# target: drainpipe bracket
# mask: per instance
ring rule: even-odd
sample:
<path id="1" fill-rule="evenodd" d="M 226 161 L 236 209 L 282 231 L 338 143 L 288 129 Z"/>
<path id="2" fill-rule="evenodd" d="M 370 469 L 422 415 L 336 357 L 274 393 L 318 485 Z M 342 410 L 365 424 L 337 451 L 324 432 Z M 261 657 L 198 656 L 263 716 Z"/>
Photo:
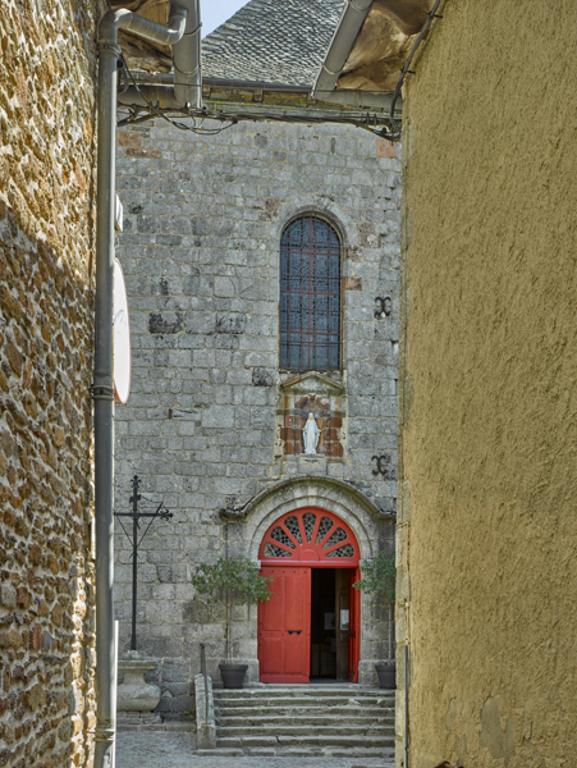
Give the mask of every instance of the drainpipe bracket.
<path id="1" fill-rule="evenodd" d="M 105 385 L 101 385 L 91 384 L 90 389 L 91 395 L 93 400 L 105 400 L 114 401 L 114 390 L 112 386 Z"/>
<path id="2" fill-rule="evenodd" d="M 120 59 L 122 55 L 122 50 L 120 45 L 108 42 L 98 42 L 98 48 L 100 54 L 105 51 L 109 51 L 118 59 Z"/>
<path id="3" fill-rule="evenodd" d="M 93 731 L 94 737 L 96 741 L 109 741 L 111 737 L 114 737 L 116 732 L 116 727 L 114 723 L 110 722 L 102 726 L 97 726 Z"/>

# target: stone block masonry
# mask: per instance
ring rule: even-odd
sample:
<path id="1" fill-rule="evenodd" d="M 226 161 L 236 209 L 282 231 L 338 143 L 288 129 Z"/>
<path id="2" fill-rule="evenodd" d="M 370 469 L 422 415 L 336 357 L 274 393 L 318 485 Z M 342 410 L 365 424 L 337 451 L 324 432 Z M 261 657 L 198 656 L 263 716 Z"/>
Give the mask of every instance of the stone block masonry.
<path id="1" fill-rule="evenodd" d="M 119 135 L 118 187 L 125 211 L 125 227 L 118 250 L 126 275 L 134 350 L 132 396 L 127 406 L 117 410 L 117 506 L 127 507 L 133 473 L 143 477 L 143 493 L 153 501 L 163 500 L 176 516 L 168 525 L 150 531 L 142 545 L 142 574 L 137 621 L 143 651 L 161 658 L 177 660 L 187 681 L 198 668 L 198 643 L 205 640 L 213 671 L 222 653 L 222 617 L 200 605 L 189 582 L 193 567 L 203 560 L 215 560 L 225 552 L 220 509 L 242 505 L 262 490 L 288 478 L 311 474 L 352 484 L 385 513 L 395 510 L 395 472 L 386 477 L 374 472 L 373 456 L 389 455 L 393 468 L 396 460 L 395 344 L 398 340 L 399 164 L 395 151 L 359 128 L 255 123 L 237 125 L 216 136 L 200 137 L 159 122 L 122 130 Z M 342 368 L 314 379 L 305 371 L 295 383 L 293 372 L 279 370 L 278 320 L 280 237 L 288 221 L 302 213 L 316 213 L 333 224 L 342 237 Z M 127 541 L 118 533 L 117 601 L 122 643 L 126 648 L 130 611 L 130 568 Z M 300 422 L 310 402 L 327 404 L 328 411 L 317 414 L 322 431 L 317 457 L 302 456 Z M 239 618 L 234 630 L 236 656 L 256 656 L 255 610 Z M 231 552 L 247 553 L 252 521 L 231 531 Z M 392 527 L 373 519 L 362 522 L 374 543 L 392 539 Z M 386 637 L 382 618 L 365 636 L 370 653 L 379 658 L 379 636 Z M 391 310 L 387 316 L 375 312 L 375 297 L 391 297 Z M 298 426 L 288 431 L 285 414 Z M 162 706 L 172 706 L 169 696 Z"/>
<path id="2" fill-rule="evenodd" d="M 91 548 L 91 421 L 92 275 L 93 234 L 95 21 L 103 7 L 88 0 L 45 0 L 41 3 L 4 0 L 0 17 L 0 490 L 0 764 L 5 768 L 84 766 L 91 764 L 91 730 L 94 725 L 94 587 Z"/>

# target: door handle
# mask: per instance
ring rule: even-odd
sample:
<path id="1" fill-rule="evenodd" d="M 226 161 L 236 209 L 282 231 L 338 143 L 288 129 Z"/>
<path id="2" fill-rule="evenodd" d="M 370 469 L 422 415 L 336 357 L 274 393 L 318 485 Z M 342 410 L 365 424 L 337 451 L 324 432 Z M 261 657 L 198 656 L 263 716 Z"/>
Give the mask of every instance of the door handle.
<path id="1" fill-rule="evenodd" d="M 300 635 L 302 631 L 301 629 L 290 629 L 286 631 L 288 631 L 288 634 L 295 634 Z"/>

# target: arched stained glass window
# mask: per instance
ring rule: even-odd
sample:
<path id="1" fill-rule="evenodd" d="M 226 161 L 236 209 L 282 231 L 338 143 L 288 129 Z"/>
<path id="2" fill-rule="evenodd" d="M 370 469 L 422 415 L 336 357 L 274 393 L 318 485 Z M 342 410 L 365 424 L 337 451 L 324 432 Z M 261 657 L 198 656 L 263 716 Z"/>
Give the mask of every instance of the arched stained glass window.
<path id="1" fill-rule="evenodd" d="M 341 245 L 336 230 L 322 219 L 313 215 L 307 215 L 297 219 L 287 226 L 281 237 L 280 302 L 280 368 L 298 371 L 339 369 L 340 364 L 340 277 Z"/>

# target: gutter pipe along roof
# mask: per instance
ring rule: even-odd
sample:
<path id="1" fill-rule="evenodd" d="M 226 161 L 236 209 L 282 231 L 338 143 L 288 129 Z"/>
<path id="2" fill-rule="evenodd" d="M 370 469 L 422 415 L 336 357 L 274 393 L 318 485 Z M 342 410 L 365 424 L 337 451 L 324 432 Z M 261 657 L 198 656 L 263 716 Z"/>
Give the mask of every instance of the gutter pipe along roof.
<path id="1" fill-rule="evenodd" d="M 352 50 L 373 5 L 374 0 L 348 0 L 332 39 L 324 61 L 313 85 L 311 94 L 312 98 L 320 102 L 334 103 L 359 109 L 376 108 L 389 110 L 392 99 L 392 93 L 381 91 L 372 91 L 357 89 L 338 88 L 338 81 L 346 64 Z"/>
<path id="2" fill-rule="evenodd" d="M 323 64 L 313 86 L 312 96 L 320 100 L 326 100 L 329 95 L 336 90 L 338 79 L 350 53 L 356 39 L 362 28 L 371 7 L 373 0 L 348 0 L 332 39 Z"/>

